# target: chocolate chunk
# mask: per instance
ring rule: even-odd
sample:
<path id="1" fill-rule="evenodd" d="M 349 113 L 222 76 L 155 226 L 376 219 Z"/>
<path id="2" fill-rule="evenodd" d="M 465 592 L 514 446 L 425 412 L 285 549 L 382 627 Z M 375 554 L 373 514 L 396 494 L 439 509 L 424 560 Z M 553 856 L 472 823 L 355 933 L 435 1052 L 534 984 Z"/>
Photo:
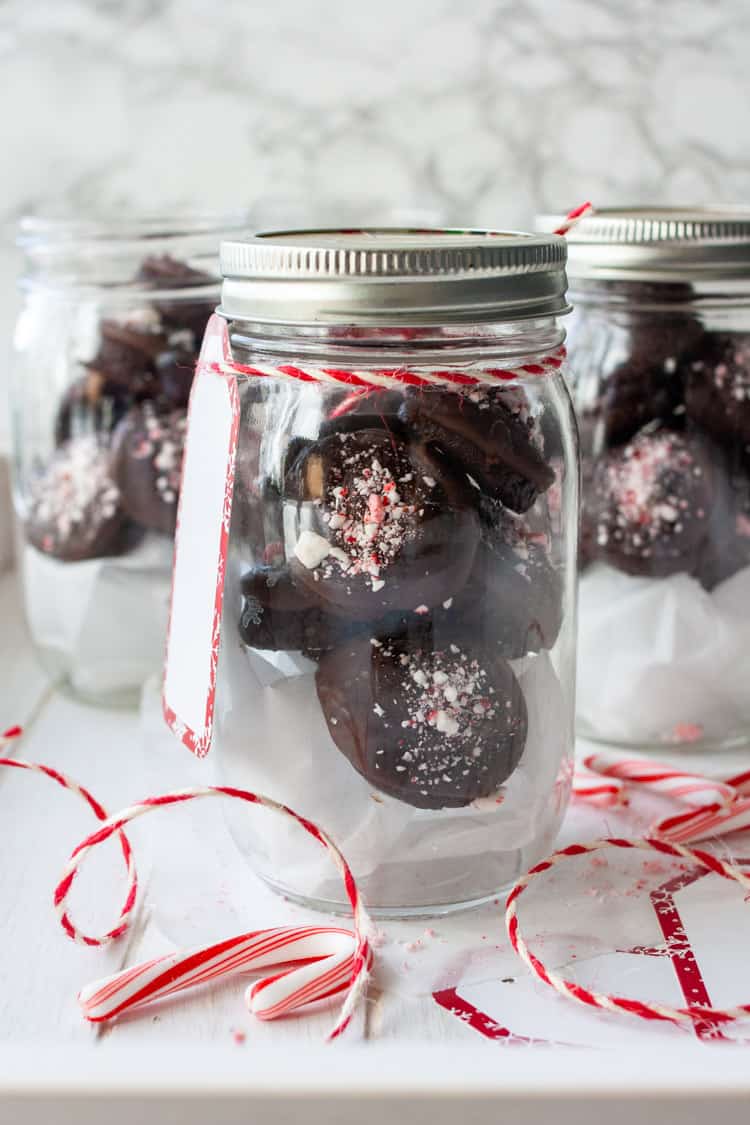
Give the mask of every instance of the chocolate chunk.
<path id="1" fill-rule="evenodd" d="M 125 546 L 125 520 L 118 490 L 110 474 L 108 450 L 96 435 L 89 434 L 69 440 L 56 451 L 43 474 L 34 481 L 31 487 L 25 524 L 25 530 L 30 543 L 44 553 L 66 561 L 77 561 L 119 553 Z"/>
<path id="2" fill-rule="evenodd" d="M 532 438 L 531 428 L 517 408 L 518 395 L 510 395 L 511 389 L 477 388 L 467 393 L 427 390 L 409 391 L 399 412 L 400 419 L 418 439 L 435 448 L 482 490 L 518 514 L 525 512 L 554 481 L 554 473 Z"/>
<path id="3" fill-rule="evenodd" d="M 709 517 L 716 498 L 716 471 L 709 447 L 698 436 L 647 427 L 626 444 L 605 455 L 595 466 L 585 514 L 597 556 L 629 574 L 661 576 L 694 569 L 709 532 Z"/>
<path id="4" fill-rule="evenodd" d="M 118 426 L 113 436 L 112 451 L 112 475 L 120 491 L 122 507 L 129 517 L 145 527 L 170 535 L 174 533 L 176 523 L 177 507 L 186 424 L 186 416 L 183 410 L 158 412 L 152 403 L 147 402 L 132 408 Z"/>
<path id="5" fill-rule="evenodd" d="M 387 431 L 369 429 L 330 436 L 309 446 L 297 457 L 285 478 L 285 529 L 295 556 L 291 565 L 294 580 L 308 588 L 330 611 L 370 621 L 392 609 L 408 609 L 439 604 L 463 587 L 474 559 L 479 533 L 479 522 L 463 480 L 426 450 L 401 441 Z"/>
<path id="6" fill-rule="evenodd" d="M 332 740 L 353 766 L 375 788 L 414 807 L 433 809 L 462 807 L 479 798 L 492 796 L 514 771 L 523 753 L 527 731 L 527 711 L 522 691 L 509 664 L 492 651 L 460 641 L 439 651 L 421 647 L 413 639 L 373 638 L 364 635 L 323 656 L 316 675 L 318 695 Z"/>

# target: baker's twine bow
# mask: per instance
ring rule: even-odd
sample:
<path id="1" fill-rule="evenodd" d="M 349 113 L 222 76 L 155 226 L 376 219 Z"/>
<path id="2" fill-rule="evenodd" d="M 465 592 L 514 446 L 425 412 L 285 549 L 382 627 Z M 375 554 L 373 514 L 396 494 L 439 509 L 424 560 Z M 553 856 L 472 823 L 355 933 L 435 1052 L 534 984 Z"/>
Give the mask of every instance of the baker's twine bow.
<path id="1" fill-rule="evenodd" d="M 88 790 L 63 773 L 48 766 L 11 757 L 0 757 L 0 766 L 33 772 L 46 777 L 85 801 L 101 825 L 74 849 L 53 895 L 54 906 L 64 931 L 73 941 L 86 946 L 104 946 L 123 935 L 129 927 L 137 898 L 138 880 L 131 846 L 123 828 L 131 821 L 157 809 L 211 797 L 237 800 L 264 808 L 293 821 L 328 852 L 343 881 L 353 915 L 353 930 L 329 926 L 279 927 L 254 931 L 187 951 L 179 951 L 129 968 L 84 988 L 78 998 L 83 1013 L 92 1023 L 112 1019 L 131 1009 L 191 987 L 250 970 L 285 966 L 284 970 L 254 983 L 244 993 L 247 1006 L 258 1019 L 271 1020 L 313 1003 L 345 992 L 344 1002 L 328 1039 L 335 1040 L 346 1030 L 366 989 L 372 962 L 369 918 L 349 865 L 327 833 L 283 804 L 251 791 L 225 786 L 192 787 L 149 798 L 110 816 Z M 114 835 L 118 838 L 127 870 L 127 890 L 116 926 L 102 935 L 90 936 L 77 927 L 69 914 L 67 900 L 74 881 L 89 853 Z M 15 726 L 0 736 L 0 748 L 16 742 L 23 732 Z"/>

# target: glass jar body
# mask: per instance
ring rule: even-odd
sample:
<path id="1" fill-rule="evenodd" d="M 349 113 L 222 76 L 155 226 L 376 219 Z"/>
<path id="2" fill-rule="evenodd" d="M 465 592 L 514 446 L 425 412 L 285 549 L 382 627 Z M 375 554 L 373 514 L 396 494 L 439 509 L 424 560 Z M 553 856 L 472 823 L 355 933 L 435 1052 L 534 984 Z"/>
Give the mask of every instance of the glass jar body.
<path id="1" fill-rule="evenodd" d="M 216 249 L 221 230 L 214 220 L 189 219 L 178 229 L 153 222 L 120 227 L 28 221 L 19 239 L 28 253 L 22 307 L 15 329 L 11 397 L 15 497 L 26 614 L 32 638 L 43 665 L 56 681 L 92 703 L 127 704 L 137 702 L 143 681 L 159 669 L 163 659 L 172 561 L 172 549 L 187 404 L 195 361 L 205 325 L 216 304 L 219 292 Z"/>
<path id="2" fill-rule="evenodd" d="M 517 375 L 489 383 L 421 386 L 419 376 L 437 372 L 457 378 L 531 362 L 561 339 L 553 324 L 462 331 L 456 338 L 432 330 L 322 329 L 283 339 L 234 323 L 229 334 L 234 362 L 266 371 L 282 367 L 304 377 L 240 377 L 241 412 L 214 721 L 215 755 L 222 781 L 259 790 L 295 808 L 327 830 L 345 853 L 371 910 L 384 916 L 446 912 L 491 898 L 551 847 L 566 805 L 570 785 L 575 652 L 575 565 L 578 467 L 572 410 L 562 373 Z M 258 874 L 285 895 L 328 910 L 347 909 L 336 876 L 299 830 L 269 817 L 247 818 L 227 810 L 234 837 Z M 394 369 L 414 377 L 412 385 L 382 377 Z M 339 381 L 343 372 L 357 372 L 358 387 Z M 334 370 L 330 382 L 303 376 Z"/>
<path id="3" fill-rule="evenodd" d="M 584 736 L 642 748 L 727 748 L 746 743 L 750 729 L 750 407 L 750 295 L 740 287 L 724 294 L 688 284 L 590 281 L 577 287 L 569 343 L 580 432 L 583 482 L 579 638 L 578 729 Z"/>

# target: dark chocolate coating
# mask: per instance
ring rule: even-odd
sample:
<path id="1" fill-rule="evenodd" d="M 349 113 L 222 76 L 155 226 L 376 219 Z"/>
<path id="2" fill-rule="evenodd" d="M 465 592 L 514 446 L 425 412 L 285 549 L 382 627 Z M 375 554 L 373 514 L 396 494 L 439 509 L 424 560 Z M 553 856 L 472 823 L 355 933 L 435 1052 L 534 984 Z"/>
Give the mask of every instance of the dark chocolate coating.
<path id="1" fill-rule="evenodd" d="M 112 475 L 120 491 L 122 506 L 129 517 L 145 527 L 173 536 L 176 524 L 177 508 L 186 423 L 185 411 L 157 412 L 152 403 L 145 403 L 131 408 L 112 436 Z"/>
<path id="2" fill-rule="evenodd" d="M 160 396 L 173 407 L 185 409 L 188 404 L 195 369 L 196 357 L 195 352 L 182 348 L 168 348 L 158 356 L 155 363 L 155 369 Z"/>
<path id="3" fill-rule="evenodd" d="M 508 516 L 493 527 L 484 528 L 474 567 L 463 593 L 459 595 L 451 609 L 462 623 L 467 635 L 480 639 L 484 647 L 512 659 L 553 647 L 561 627 L 563 615 L 563 590 L 561 576 L 552 563 L 544 537 L 532 535 L 514 526 Z"/>
<path id="4" fill-rule="evenodd" d="M 54 430 L 55 445 L 59 446 L 71 439 L 88 434 L 108 434 L 124 415 L 130 404 L 130 397 L 121 386 L 108 380 L 101 372 L 90 369 L 70 386 L 60 401 L 55 419 Z"/>
<path id="5" fill-rule="evenodd" d="M 524 513 L 554 481 L 554 472 L 533 440 L 531 426 L 515 408 L 517 395 L 506 399 L 504 390 L 482 389 L 467 393 L 430 390 L 408 391 L 398 415 L 414 436 L 440 452 L 456 469 L 475 481 L 478 488 L 517 513 Z"/>
<path id="6" fill-rule="evenodd" d="M 479 520 L 462 479 L 423 448 L 402 442 L 388 431 L 370 429 L 329 436 L 303 450 L 285 476 L 285 500 L 297 526 L 296 541 L 286 545 L 294 551 L 291 568 L 294 581 L 304 586 L 331 611 L 364 620 L 374 620 L 393 609 L 412 609 L 439 604 L 463 588 L 471 568 L 479 536 Z M 319 560 L 310 557 L 309 544 L 325 553 Z M 331 552 L 325 557 L 326 542 Z"/>
<path id="7" fill-rule="evenodd" d="M 197 288 L 215 283 L 215 278 L 167 255 L 155 255 L 144 259 L 137 276 L 138 280 L 157 290 L 186 289 Z M 186 295 L 173 299 L 159 299 L 158 309 L 166 327 L 174 332 L 184 330 L 192 333 L 195 347 L 199 347 L 208 320 L 215 310 L 215 298 L 196 297 L 190 300 Z"/>
<path id="8" fill-rule="evenodd" d="M 155 370 L 156 359 L 167 346 L 166 337 L 159 332 L 141 331 L 124 323 L 104 319 L 100 328 L 101 338 L 98 352 L 86 366 L 95 371 L 101 372 L 107 381 L 118 385 L 135 399 L 153 397 L 158 394 L 158 383 Z"/>
<path id="9" fill-rule="evenodd" d="M 709 533 L 709 517 L 716 498 L 716 472 L 709 447 L 698 436 L 647 427 L 625 445 L 613 450 L 595 465 L 590 492 L 585 501 L 585 517 L 597 556 L 629 574 L 661 576 L 695 569 Z"/>
<path id="10" fill-rule="evenodd" d="M 509 664 L 493 652 L 461 642 L 440 651 L 420 647 L 413 639 L 375 638 L 365 635 L 337 648 L 322 658 L 315 677 L 318 695 L 332 740 L 353 766 L 375 788 L 414 807 L 432 809 L 463 807 L 478 798 L 494 795 L 516 767 L 524 750 L 527 732 L 527 711 L 522 691 Z"/>
<path id="11" fill-rule="evenodd" d="M 741 445 L 746 453 L 750 453 L 750 335 L 711 333 L 705 336 L 699 349 L 695 349 L 688 365 L 686 400 L 687 413 L 693 422 L 708 432 L 720 443 L 730 449 L 737 444 Z"/>
<path id="12" fill-rule="evenodd" d="M 126 523 L 117 488 L 111 477 L 108 451 L 94 434 L 71 439 L 57 450 L 44 472 L 31 486 L 25 529 L 29 542 L 42 552 L 64 561 L 77 561 L 116 554 L 126 548 Z"/>
<path id="13" fill-rule="evenodd" d="M 243 601 L 239 630 L 243 643 L 253 648 L 277 651 L 301 651 L 312 659 L 318 659 L 320 655 L 346 640 L 363 627 L 358 623 L 347 623 L 344 618 L 325 613 L 305 589 L 294 584 L 287 568 L 259 566 L 247 572 L 241 580 Z"/>

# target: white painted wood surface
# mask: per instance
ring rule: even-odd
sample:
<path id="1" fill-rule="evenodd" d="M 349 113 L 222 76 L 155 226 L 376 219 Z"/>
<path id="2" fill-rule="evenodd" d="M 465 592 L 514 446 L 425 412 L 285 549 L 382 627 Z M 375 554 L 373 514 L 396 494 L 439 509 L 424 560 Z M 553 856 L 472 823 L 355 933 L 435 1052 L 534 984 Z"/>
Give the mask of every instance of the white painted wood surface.
<path id="1" fill-rule="evenodd" d="M 466 1016 L 435 1000 L 435 990 L 457 985 L 496 1019 L 545 1003 L 557 1028 L 572 1028 L 568 1007 L 530 982 L 504 942 L 498 906 L 434 923 L 384 923 L 387 937 L 368 1002 L 349 1046 L 321 1047 L 331 1010 L 272 1024 L 256 1023 L 243 1008 L 241 980 L 187 996 L 97 1030 L 83 1022 L 74 999 L 81 985 L 133 962 L 173 948 L 172 925 L 194 931 L 198 913 L 218 938 L 252 926 L 309 916 L 257 885 L 235 852 L 218 808 L 175 812 L 175 820 L 134 825 L 130 836 L 137 852 L 142 889 L 136 920 L 128 937 L 105 951 L 80 949 L 64 938 L 50 906 L 52 889 L 70 849 L 93 827 L 89 812 L 70 795 L 31 775 L 0 769 L 0 930 L 3 953 L 0 995 L 0 1122 L 132 1122 L 236 1122 L 255 1114 L 275 1123 L 299 1118 L 301 1098 L 312 1122 L 351 1121 L 355 1113 L 367 1125 L 380 1119 L 491 1122 L 501 1113 L 520 1123 L 624 1122 L 658 1113 L 660 1123 L 702 1121 L 709 1105 L 723 1123 L 746 1122 L 750 1085 L 746 1047 L 708 1048 L 677 1032 L 654 1045 L 630 1028 L 621 1047 L 613 1051 L 520 1049 L 523 1037 L 487 1038 Z M 201 766 L 177 747 L 154 741 L 147 715 L 84 707 L 51 690 L 32 655 L 22 622 L 16 578 L 0 577 L 0 729 L 20 721 L 27 733 L 13 753 L 58 767 L 84 783 L 112 811 L 152 792 L 206 779 Z M 86 867 L 71 903 L 91 929 L 110 926 L 123 882 L 115 848 Z M 500 987 L 506 979 L 527 992 L 528 1005 L 504 1000 L 525 995 Z M 165 886 L 177 887 L 169 914 L 161 900 Z M 184 888 L 185 919 L 174 916 Z M 570 1042 L 557 1030 L 550 1038 Z"/>

